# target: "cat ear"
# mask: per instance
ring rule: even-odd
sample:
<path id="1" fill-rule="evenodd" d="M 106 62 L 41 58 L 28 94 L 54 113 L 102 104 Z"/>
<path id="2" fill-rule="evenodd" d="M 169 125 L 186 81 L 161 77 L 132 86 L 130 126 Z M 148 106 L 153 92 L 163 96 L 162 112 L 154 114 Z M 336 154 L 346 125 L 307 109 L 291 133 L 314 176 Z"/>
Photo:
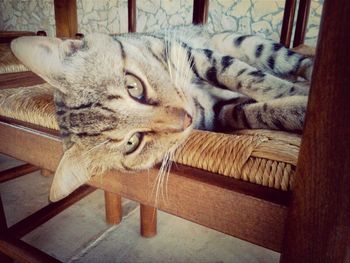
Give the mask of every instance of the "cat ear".
<path id="1" fill-rule="evenodd" d="M 75 190 L 87 182 L 91 177 L 86 165 L 83 157 L 81 157 L 81 152 L 76 145 L 74 145 L 66 151 L 63 156 L 55 173 L 53 181 L 51 186 L 50 195 L 49 199 L 54 202 L 59 200 L 67 196 Z"/>
<path id="2" fill-rule="evenodd" d="M 66 94 L 65 88 L 59 83 L 60 76 L 63 72 L 64 66 L 63 61 L 66 57 L 70 56 L 79 50 L 83 45 L 83 40 L 62 40 L 57 38 L 38 36 L 32 36 L 30 37 L 22 37 L 14 39 L 11 43 L 11 47 L 12 51 L 19 60 L 32 71 L 41 77 L 46 81 Z"/>

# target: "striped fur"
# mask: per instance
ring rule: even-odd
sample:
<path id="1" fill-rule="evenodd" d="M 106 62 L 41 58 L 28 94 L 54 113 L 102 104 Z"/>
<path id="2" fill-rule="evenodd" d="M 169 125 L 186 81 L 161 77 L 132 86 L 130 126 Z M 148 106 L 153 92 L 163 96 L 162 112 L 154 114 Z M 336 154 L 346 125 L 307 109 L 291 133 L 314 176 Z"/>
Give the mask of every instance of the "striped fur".
<path id="1" fill-rule="evenodd" d="M 229 131 L 233 129 L 254 128 L 274 129 L 300 132 L 302 128 L 308 93 L 308 82 L 311 76 L 313 64 L 311 59 L 289 50 L 277 43 L 255 36 L 246 35 L 242 36 L 232 32 L 210 33 L 203 27 L 185 26 L 152 33 L 115 35 L 111 36 L 99 34 L 88 35 L 82 40 L 62 40 L 38 37 L 19 38 L 12 43 L 12 48 L 17 57 L 27 66 L 46 80 L 56 88 L 55 99 L 57 118 L 65 145 L 66 153 L 56 174 L 57 182 L 68 180 L 67 173 L 76 179 L 64 192 L 69 192 L 92 174 L 111 168 L 126 170 L 146 169 L 161 161 L 170 149 L 174 149 L 185 140 L 193 128 L 218 131 Z M 141 97 L 136 99 L 129 94 L 126 85 L 126 77 L 130 75 L 137 78 L 142 84 L 144 92 Z M 135 133 L 140 140 L 138 147 L 131 153 L 126 150 Z M 74 160 L 74 175 L 69 171 L 73 160 Z M 297 81 L 302 79 L 306 85 L 300 85 Z"/>

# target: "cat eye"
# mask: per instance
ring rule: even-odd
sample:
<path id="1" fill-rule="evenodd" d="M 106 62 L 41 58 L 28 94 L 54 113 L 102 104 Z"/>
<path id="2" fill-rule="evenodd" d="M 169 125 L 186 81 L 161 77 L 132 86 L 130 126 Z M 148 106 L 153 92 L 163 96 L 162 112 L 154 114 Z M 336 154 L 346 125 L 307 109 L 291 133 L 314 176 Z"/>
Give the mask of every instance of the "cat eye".
<path id="1" fill-rule="evenodd" d="M 130 74 L 126 74 L 125 77 L 125 81 L 126 87 L 128 91 L 129 95 L 135 99 L 140 100 L 144 99 L 145 95 L 145 91 L 143 83 L 135 76 Z"/>
<path id="2" fill-rule="evenodd" d="M 133 152 L 137 149 L 141 142 L 143 137 L 142 133 L 138 132 L 135 132 L 130 138 L 126 144 L 126 148 L 125 153 L 128 154 L 132 153 Z"/>

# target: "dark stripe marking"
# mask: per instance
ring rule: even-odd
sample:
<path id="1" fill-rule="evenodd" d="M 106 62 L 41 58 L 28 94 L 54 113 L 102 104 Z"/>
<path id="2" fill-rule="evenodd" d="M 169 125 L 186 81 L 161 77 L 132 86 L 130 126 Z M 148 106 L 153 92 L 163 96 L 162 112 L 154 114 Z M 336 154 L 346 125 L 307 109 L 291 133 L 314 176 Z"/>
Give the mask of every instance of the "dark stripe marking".
<path id="1" fill-rule="evenodd" d="M 59 127 L 62 132 L 64 130 L 68 132 L 68 127 L 61 123 L 59 123 Z"/>
<path id="2" fill-rule="evenodd" d="M 220 84 L 218 83 L 217 74 L 217 69 L 214 67 L 212 67 L 208 69 L 206 73 L 206 77 L 208 80 L 209 81 L 215 84 Z"/>
<path id="3" fill-rule="evenodd" d="M 266 112 L 268 107 L 267 103 L 264 103 L 263 106 L 263 111 Z"/>
<path id="4" fill-rule="evenodd" d="M 264 45 L 262 44 L 261 44 L 257 46 L 255 54 L 256 58 L 259 58 L 261 56 L 264 49 Z"/>
<path id="5" fill-rule="evenodd" d="M 274 43 L 272 47 L 274 49 L 272 50 L 276 52 L 279 51 L 283 46 L 283 45 L 278 43 Z"/>
<path id="6" fill-rule="evenodd" d="M 256 71 L 252 71 L 248 73 L 248 75 L 256 77 L 265 77 L 266 74 L 264 73 L 260 70 L 254 70 Z"/>
<path id="7" fill-rule="evenodd" d="M 68 108 L 72 110 L 77 110 L 82 109 L 89 108 L 94 104 L 91 102 L 88 103 L 79 105 L 80 106 L 68 107 Z"/>
<path id="8" fill-rule="evenodd" d="M 121 55 L 123 59 L 124 61 L 126 57 L 126 54 L 124 48 L 124 47 L 121 41 L 116 38 L 113 39 L 118 43 L 119 43 L 121 51 Z"/>
<path id="9" fill-rule="evenodd" d="M 289 93 L 290 95 L 295 94 L 295 87 L 294 86 L 290 88 Z"/>
<path id="10" fill-rule="evenodd" d="M 114 110 L 104 106 L 102 107 L 101 108 L 101 109 L 114 113 L 116 113 Z"/>
<path id="11" fill-rule="evenodd" d="M 301 56 L 303 57 L 299 58 L 299 59 L 294 68 L 295 69 L 293 69 L 288 73 L 292 75 L 297 74 L 297 72 L 298 72 L 302 62 L 303 61 L 308 58 L 306 57 Z"/>
<path id="12" fill-rule="evenodd" d="M 214 127 L 215 131 L 223 131 L 224 129 L 220 122 L 219 115 L 221 111 L 224 106 L 237 103 L 240 99 L 241 98 L 233 98 L 233 99 L 218 101 L 218 102 L 214 104 L 213 108 L 214 114 Z"/>
<path id="13" fill-rule="evenodd" d="M 243 73 L 247 71 L 247 69 L 245 68 L 243 69 L 242 69 L 237 73 L 237 77 L 238 77 L 243 74 Z"/>
<path id="14" fill-rule="evenodd" d="M 67 112 L 61 109 L 60 109 L 56 111 L 56 114 L 59 115 L 63 115 Z"/>
<path id="15" fill-rule="evenodd" d="M 272 122 L 274 126 L 280 130 L 285 131 L 283 130 L 287 130 L 286 129 L 280 120 L 276 119 L 273 119 Z"/>
<path id="16" fill-rule="evenodd" d="M 78 132 L 80 133 L 76 133 L 74 134 L 80 138 L 85 137 L 95 137 L 100 135 L 100 133 L 94 133 L 82 132 Z"/>
<path id="17" fill-rule="evenodd" d="M 268 65 L 270 69 L 274 70 L 275 64 L 275 58 L 272 56 L 269 57 L 267 63 L 268 61 Z"/>
<path id="18" fill-rule="evenodd" d="M 107 98 L 109 100 L 117 100 L 123 98 L 121 96 L 117 95 L 108 95 Z"/>
<path id="19" fill-rule="evenodd" d="M 264 121 L 262 117 L 262 113 L 259 111 L 258 110 L 257 115 L 256 117 L 258 122 L 263 124 L 268 127 L 269 125 Z"/>
<path id="20" fill-rule="evenodd" d="M 125 163 L 121 162 L 121 165 L 123 168 L 124 169 L 127 171 L 132 171 L 132 169 L 124 164 Z"/>
<path id="21" fill-rule="evenodd" d="M 241 116 L 241 118 L 240 118 L 243 123 L 243 126 L 250 129 L 251 127 L 248 121 L 245 113 L 243 109 L 244 106 L 250 103 L 243 103 L 234 107 L 232 112 L 232 116 L 234 120 L 239 121 L 239 116 Z"/>
<path id="22" fill-rule="evenodd" d="M 297 54 L 293 51 L 288 49 L 287 52 L 287 56 L 290 57 L 294 55 L 295 54 Z"/>
<path id="23" fill-rule="evenodd" d="M 213 52 L 214 51 L 207 49 L 202 50 L 204 51 L 204 53 L 209 60 L 213 59 L 212 58 Z"/>
<path id="24" fill-rule="evenodd" d="M 192 51 L 190 50 L 193 50 L 184 43 L 182 43 L 182 46 L 186 49 L 187 55 L 187 59 L 190 64 L 190 68 L 191 68 L 194 74 L 198 80 L 203 80 L 203 78 L 199 75 L 196 65 L 194 56 L 192 55 Z"/>
<path id="25" fill-rule="evenodd" d="M 254 84 L 255 82 L 255 84 L 264 82 L 264 78 L 256 78 L 258 79 L 254 79 L 253 82 Z M 257 87 L 253 89 L 251 89 L 256 91 L 260 88 Z"/>
<path id="26" fill-rule="evenodd" d="M 67 137 L 71 134 L 67 131 L 60 130 L 60 136 L 63 137 Z"/>
<path id="27" fill-rule="evenodd" d="M 285 95 L 282 93 L 280 94 L 279 94 L 275 96 L 274 95 L 274 99 L 277 99 L 283 97 Z"/>
<path id="28" fill-rule="evenodd" d="M 150 42 L 146 42 L 146 47 L 147 49 L 151 54 L 158 62 L 162 64 L 163 68 L 167 71 L 168 70 L 165 59 L 163 58 L 165 57 L 160 56 L 154 52 L 154 51 L 151 46 L 151 43 Z"/>
<path id="29" fill-rule="evenodd" d="M 249 35 L 244 35 L 246 36 L 241 36 L 235 39 L 234 40 L 234 45 L 238 47 L 240 46 L 245 39 L 249 37 Z"/>
<path id="30" fill-rule="evenodd" d="M 62 101 L 55 101 L 55 105 L 58 107 L 66 107 L 66 104 Z"/>
<path id="31" fill-rule="evenodd" d="M 221 60 L 222 69 L 221 72 L 222 73 L 230 66 L 231 66 L 234 60 L 234 58 L 230 56 L 223 56 Z"/>
<path id="32" fill-rule="evenodd" d="M 200 109 L 199 110 L 199 111 L 201 119 L 200 123 L 200 127 L 197 128 L 200 128 L 204 129 L 206 128 L 205 123 L 205 110 L 204 108 L 195 97 L 194 99 L 195 107 Z"/>
<path id="33" fill-rule="evenodd" d="M 209 68 L 206 73 L 206 76 L 205 76 L 208 82 L 214 85 L 219 88 L 226 89 L 228 89 L 229 88 L 219 82 L 217 78 L 217 70 L 214 66 L 210 68 Z"/>

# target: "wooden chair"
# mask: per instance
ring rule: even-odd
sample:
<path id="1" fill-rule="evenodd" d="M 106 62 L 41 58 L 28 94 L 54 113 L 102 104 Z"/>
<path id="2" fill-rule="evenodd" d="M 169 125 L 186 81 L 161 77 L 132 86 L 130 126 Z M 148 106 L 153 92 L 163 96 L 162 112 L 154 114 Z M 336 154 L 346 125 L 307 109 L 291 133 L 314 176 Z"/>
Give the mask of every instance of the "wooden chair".
<path id="1" fill-rule="evenodd" d="M 287 192 L 219 175 L 219 174 L 186 165 L 186 161 L 195 159 L 193 154 L 200 153 L 203 149 L 198 150 L 196 140 L 209 142 L 218 139 L 214 133 L 196 132 L 189 138 L 196 146 L 181 149 L 176 157 L 180 164 L 172 170 L 168 184 L 167 198 L 156 203 L 152 197 L 153 185 L 149 181 L 155 181 L 158 172 L 157 167 L 151 171 L 133 175 L 110 171 L 101 178 L 92 179 L 88 184 L 117 195 L 141 202 L 141 229 L 144 236 L 153 236 L 156 231 L 155 209 L 159 209 L 223 232 L 271 249 L 282 252 L 281 262 L 346 262 L 349 258 L 350 227 L 349 223 L 350 203 L 348 195 L 350 184 L 350 162 L 349 117 L 348 110 L 350 75 L 348 64 L 350 56 L 343 52 L 350 44 L 349 32 L 350 28 L 347 18 L 350 8 L 350 3 L 345 0 L 334 2 L 325 0 L 319 42 L 317 49 L 306 122 L 292 191 Z M 36 124 L 29 124 L 17 119 L 1 117 L 0 126 L 0 151 L 48 170 L 54 171 L 62 153 L 62 147 L 56 131 Z M 0 226 L 4 233 L 0 237 L 0 251 L 20 262 L 56 262 L 58 261 L 19 240 L 6 226 L 0 209 Z M 278 139 L 274 134 L 271 142 L 277 144 L 278 156 L 286 150 L 284 142 L 288 144 L 295 139 L 282 136 Z M 129 1 L 129 30 L 135 29 L 135 1 Z M 267 148 L 267 143 L 252 149 L 257 158 L 266 152 L 274 153 Z M 208 156 L 207 163 L 215 163 L 215 158 Z M 200 8 L 205 11 L 208 1 L 202 1 L 205 5 Z M 227 139 L 234 135 L 220 135 Z M 201 13 L 197 17 L 206 18 L 205 14 Z M 262 141 L 270 139 L 267 134 Z M 258 137 L 250 135 L 253 141 Z M 195 1 L 195 7 L 201 1 Z"/>

